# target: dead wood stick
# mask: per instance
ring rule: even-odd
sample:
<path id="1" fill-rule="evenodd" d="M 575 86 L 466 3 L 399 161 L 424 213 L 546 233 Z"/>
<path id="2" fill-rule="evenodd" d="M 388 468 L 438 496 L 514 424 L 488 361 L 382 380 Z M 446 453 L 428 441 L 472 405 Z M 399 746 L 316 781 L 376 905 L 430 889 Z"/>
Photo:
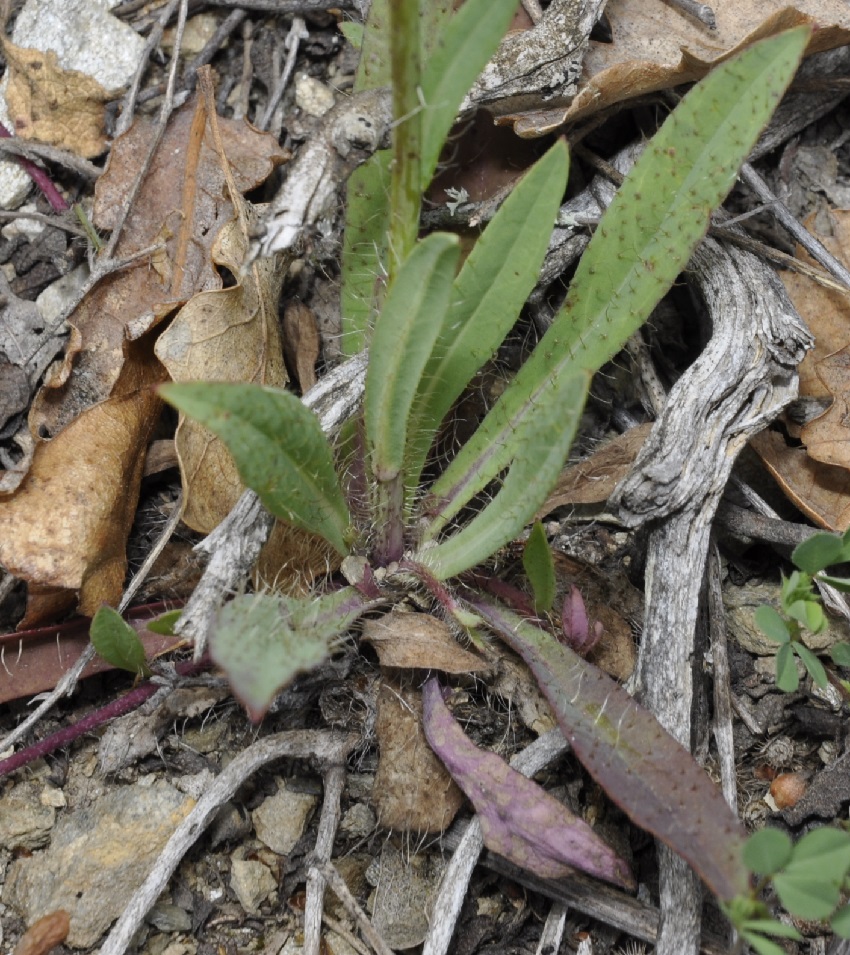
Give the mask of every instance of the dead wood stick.
<path id="1" fill-rule="evenodd" d="M 796 394 L 796 367 L 812 340 L 772 270 L 750 253 L 728 250 L 708 238 L 690 260 L 688 273 L 697 282 L 712 318 L 713 335 L 702 355 L 672 389 L 664 411 L 642 449 L 629 476 L 619 486 L 612 501 L 628 526 L 650 525 L 646 619 L 633 684 L 636 694 L 683 745 L 690 746 L 693 687 L 693 641 L 700 585 L 708 547 L 711 523 L 735 458 L 750 436 L 765 426 Z M 659 847 L 661 874 L 661 923 L 657 955 L 681 955 L 698 950 L 700 885 L 687 866 L 665 848 Z"/>
<path id="2" fill-rule="evenodd" d="M 314 861 L 308 869 L 304 918 L 304 938 L 303 955 L 321 955 L 321 930 L 325 888 L 326 882 L 318 867 L 329 863 L 341 815 L 341 800 L 347 776 L 342 760 L 328 766 L 324 773 L 324 795 L 313 857 Z"/>

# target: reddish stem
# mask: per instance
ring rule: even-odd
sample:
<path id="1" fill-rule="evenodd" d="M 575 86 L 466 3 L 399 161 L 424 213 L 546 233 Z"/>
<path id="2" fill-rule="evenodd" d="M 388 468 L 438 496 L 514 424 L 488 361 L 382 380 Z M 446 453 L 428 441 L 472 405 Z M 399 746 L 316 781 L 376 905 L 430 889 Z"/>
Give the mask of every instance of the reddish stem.
<path id="1" fill-rule="evenodd" d="M 55 212 L 61 213 L 66 211 L 71 207 L 58 190 L 46 172 L 30 160 L 23 157 L 14 157 L 17 161 L 40 189 Z M 0 138 L 15 138 L 12 133 L 0 122 Z"/>
<path id="2" fill-rule="evenodd" d="M 46 737 L 33 745 L 25 748 L 0 762 L 0 777 L 8 774 L 31 762 L 71 743 L 86 733 L 109 721 L 133 711 L 149 699 L 162 685 L 148 681 L 130 692 L 97 710 L 75 723 Z M 176 672 L 181 676 L 192 676 L 210 667 L 210 661 L 207 656 L 198 661 L 188 661 L 175 665 Z"/>

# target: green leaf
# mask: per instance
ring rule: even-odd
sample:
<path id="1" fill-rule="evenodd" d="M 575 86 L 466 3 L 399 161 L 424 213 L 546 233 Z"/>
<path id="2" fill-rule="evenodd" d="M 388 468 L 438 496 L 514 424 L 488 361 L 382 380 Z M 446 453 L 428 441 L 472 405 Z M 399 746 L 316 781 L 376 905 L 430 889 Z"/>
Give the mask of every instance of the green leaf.
<path id="1" fill-rule="evenodd" d="M 182 610 L 172 610 L 164 613 L 145 624 L 145 628 L 150 631 L 159 634 L 170 636 L 175 634 L 175 626 L 182 613 Z"/>
<path id="2" fill-rule="evenodd" d="M 834 577 L 826 574 L 819 574 L 816 579 L 822 583 L 826 584 L 841 592 L 847 593 L 850 592 L 850 579 Z"/>
<path id="3" fill-rule="evenodd" d="M 761 605 L 755 610 L 754 617 L 755 623 L 764 634 L 771 640 L 777 643 L 784 644 L 790 642 L 790 633 L 786 623 L 779 613 L 770 605 Z"/>
<path id="4" fill-rule="evenodd" d="M 164 398 L 185 414 L 197 420 L 221 439 L 234 459 L 242 482 L 257 493 L 264 505 L 273 515 L 323 537 L 344 557 L 350 551 L 346 539 L 350 518 L 335 469 L 332 450 L 315 415 L 293 393 L 247 384 L 216 382 L 161 385 L 160 392 Z"/>
<path id="5" fill-rule="evenodd" d="M 814 633 L 820 633 L 826 626 L 826 620 L 820 603 L 813 599 L 797 600 L 786 607 L 789 616 Z"/>
<path id="6" fill-rule="evenodd" d="M 771 828 L 763 828 L 748 839 L 743 849 L 743 858 L 744 862 L 750 870 L 759 875 L 771 875 L 785 866 L 791 857 L 793 849 L 793 842 L 787 834 L 779 830 Z"/>
<path id="7" fill-rule="evenodd" d="M 791 643 L 781 645 L 776 657 L 776 681 L 777 687 L 785 692 L 795 692 L 800 684 Z"/>
<path id="8" fill-rule="evenodd" d="M 754 932 L 742 930 L 740 933 L 743 939 L 750 944 L 755 951 L 760 955 L 786 955 L 785 949 L 776 943 Z"/>
<path id="9" fill-rule="evenodd" d="M 803 939 L 801 935 L 794 927 L 781 922 L 775 919 L 758 919 L 745 922 L 742 927 L 745 931 L 753 931 L 785 938 L 797 940 Z"/>
<path id="10" fill-rule="evenodd" d="M 535 521 L 523 552 L 523 567 L 531 585 L 534 596 L 534 608 L 537 613 L 547 613 L 553 606 L 555 595 L 555 572 L 552 554 L 542 523 Z"/>
<path id="11" fill-rule="evenodd" d="M 379 605 L 382 601 L 369 601 L 353 588 L 343 588 L 337 592 L 316 598 L 282 598 L 259 594 L 239 596 L 221 608 L 210 635 L 210 650 L 213 661 L 224 669 L 235 693 L 255 722 L 263 716 L 277 692 L 298 674 L 319 665 L 330 652 L 332 641 L 350 627 L 361 614 Z"/>
<path id="12" fill-rule="evenodd" d="M 850 643 L 845 642 L 841 642 L 834 645 L 831 649 L 831 655 L 834 662 L 838 665 L 844 667 L 850 667 Z"/>
<path id="13" fill-rule="evenodd" d="M 486 598 L 469 598 L 469 603 L 496 634 L 523 658 L 552 708 L 562 732 L 589 773 L 636 825 L 650 832 L 684 857 L 721 901 L 728 901 L 749 891 L 749 874 L 741 856 L 746 834 L 717 787 L 689 753 L 663 729 L 654 716 L 637 704 L 616 682 L 545 631 Z"/>
<path id="14" fill-rule="evenodd" d="M 362 48 L 364 36 L 364 24 L 354 21 L 346 21 L 339 24 L 339 28 L 349 43 L 358 51 Z"/>
<path id="15" fill-rule="evenodd" d="M 791 557 L 792 561 L 796 566 L 810 575 L 814 575 L 827 567 L 847 560 L 844 542 L 841 536 L 824 532 L 817 532 L 797 546 L 792 553 Z"/>
<path id="16" fill-rule="evenodd" d="M 455 120 L 460 104 L 498 46 L 512 19 L 516 9 L 516 0 L 467 0 L 449 21 L 428 61 L 422 77 L 422 90 L 425 102 L 422 124 L 421 190 L 425 190 L 431 181 L 445 140 Z"/>
<path id="17" fill-rule="evenodd" d="M 830 920 L 830 924 L 834 932 L 841 937 L 846 939 L 850 938 L 850 905 L 845 905 L 837 911 Z"/>
<path id="18" fill-rule="evenodd" d="M 794 651 L 802 661 L 808 672 L 817 686 L 824 688 L 828 685 L 828 680 L 826 672 L 818 657 L 802 643 L 796 640 L 792 645 Z"/>
<path id="19" fill-rule="evenodd" d="M 150 676 L 151 671 L 147 662 L 144 648 L 135 629 L 124 621 L 120 614 L 108 606 L 102 606 L 93 616 L 90 628 L 90 639 L 97 653 L 112 666 L 128 671 L 136 675 Z"/>
<path id="20" fill-rule="evenodd" d="M 510 435 L 517 425 L 516 413 L 533 414 L 540 388 L 548 377 L 571 373 L 578 368 L 594 371 L 617 352 L 644 321 L 681 271 L 707 228 L 710 214 L 728 193 L 742 164 L 793 75 L 811 32 L 804 26 L 754 44 L 740 54 L 718 66 L 683 98 L 638 160 L 604 216 L 580 262 L 565 303 L 548 332 L 477 431 L 433 487 L 434 497 L 443 502 L 438 516 L 444 524 L 487 484 L 492 475 L 481 471 L 472 483 L 466 478 L 473 462 L 489 447 L 503 447 L 503 457 L 495 462 L 495 473 L 504 468 L 511 456 Z"/>
<path id="21" fill-rule="evenodd" d="M 502 486 L 494 498 L 461 530 L 432 548 L 423 549 L 418 559 L 430 566 L 438 580 L 454 576 L 480 563 L 518 535 L 543 504 L 564 464 L 583 408 L 589 382 L 588 373 L 580 372 L 574 376 L 549 379 L 540 395 L 540 403 L 534 416 L 525 416 L 511 436 L 512 459 Z M 473 471 L 487 471 L 491 466 L 488 453 L 472 464 Z M 432 529 L 428 526 L 424 533 L 424 539 L 430 538 Z"/>
<path id="22" fill-rule="evenodd" d="M 830 826 L 823 826 L 808 833 L 796 843 L 791 860 L 785 868 L 785 874 L 792 874 L 801 878 L 810 878 L 820 880 L 832 880 L 839 886 L 850 870 L 850 832 Z"/>
<path id="23" fill-rule="evenodd" d="M 515 322 L 536 281 L 566 185 L 568 158 L 565 145 L 558 142 L 532 167 L 510 194 L 477 241 L 454 282 L 452 299 L 431 358 L 422 377 L 411 418 L 408 478 L 409 487 L 416 487 L 435 433 L 444 417 L 481 366 L 492 357 Z"/>
<path id="24" fill-rule="evenodd" d="M 803 877 L 793 873 L 784 872 L 776 875 L 773 881 L 774 887 L 785 909 L 797 917 L 810 920 L 825 919 L 833 912 L 840 900 L 839 886 L 832 882 Z"/>
<path id="25" fill-rule="evenodd" d="M 430 357 L 449 303 L 459 252 L 459 242 L 456 236 L 436 232 L 418 244 L 400 270 L 390 289 L 373 333 L 365 387 L 365 424 L 373 474 L 380 481 L 392 481 L 400 474 L 403 465 L 408 422 L 412 405 L 421 377 Z"/>
<path id="26" fill-rule="evenodd" d="M 389 217 L 388 195 L 392 154 L 388 149 L 374 155 L 350 176 L 347 187 L 346 219 L 341 262 L 341 281 L 342 347 L 344 354 L 351 356 L 366 348 L 368 330 L 372 327 L 386 279 L 387 240 Z"/>

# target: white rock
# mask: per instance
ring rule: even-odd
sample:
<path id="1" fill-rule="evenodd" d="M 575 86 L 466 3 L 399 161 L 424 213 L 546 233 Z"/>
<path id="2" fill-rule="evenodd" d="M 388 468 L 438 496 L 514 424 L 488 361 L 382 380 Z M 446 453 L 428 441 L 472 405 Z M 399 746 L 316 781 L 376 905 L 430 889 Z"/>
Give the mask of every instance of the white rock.
<path id="1" fill-rule="evenodd" d="M 108 91 L 120 91 L 129 84 L 138 65 L 145 40 L 128 25 L 109 13 L 105 5 L 94 0 L 27 0 L 17 19 L 11 40 L 18 46 L 56 53 L 60 65 L 63 69 L 80 71 L 94 78 Z M 0 165 L 0 207 L 8 209 L 17 208 L 29 193 L 31 181 L 17 163 L 2 161 Z M 0 121 L 8 127 L 9 120 L 5 99 L 6 79 L 0 87 Z"/>

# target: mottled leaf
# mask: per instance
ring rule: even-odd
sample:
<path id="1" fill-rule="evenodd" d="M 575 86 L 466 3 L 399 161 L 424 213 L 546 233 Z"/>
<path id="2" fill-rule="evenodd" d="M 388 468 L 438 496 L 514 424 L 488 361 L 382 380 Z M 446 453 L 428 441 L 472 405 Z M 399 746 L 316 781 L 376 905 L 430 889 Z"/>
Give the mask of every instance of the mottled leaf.
<path id="1" fill-rule="evenodd" d="M 294 395 L 285 391 L 248 384 L 188 382 L 161 386 L 163 397 L 185 414 L 195 419 L 223 440 L 235 461 L 242 481 L 256 493 L 270 513 L 303 529 L 321 536 L 345 557 L 349 550 L 346 538 L 350 518 L 337 476 L 331 448 L 315 415 Z"/>
<path id="2" fill-rule="evenodd" d="M 542 878 L 554 879 L 563 878 L 576 868 L 632 891 L 635 883 L 626 863 L 583 821 L 534 782 L 514 770 L 498 755 L 481 750 L 470 741 L 445 705 L 438 681 L 432 677 L 423 688 L 423 721 L 428 742 L 446 766 L 454 779 L 472 802 L 480 818 L 483 837 L 488 848 Z"/>
<path id="3" fill-rule="evenodd" d="M 210 636 L 210 650 L 213 661 L 224 669 L 235 693 L 255 722 L 263 716 L 277 692 L 297 674 L 320 664 L 328 655 L 332 640 L 345 631 L 360 615 L 381 602 L 367 600 L 353 588 L 345 589 L 316 598 L 280 598 L 262 594 L 238 596 L 220 610 Z"/>
<path id="4" fill-rule="evenodd" d="M 641 707 L 612 679 L 544 631 L 503 608 L 480 597 L 469 601 L 490 627 L 524 659 L 554 710 L 559 726 L 581 762 L 612 799 L 637 824 L 680 853 L 721 901 L 748 891 L 749 875 L 741 857 L 746 833 L 719 790 L 693 758 L 658 722 L 653 715 Z"/>

